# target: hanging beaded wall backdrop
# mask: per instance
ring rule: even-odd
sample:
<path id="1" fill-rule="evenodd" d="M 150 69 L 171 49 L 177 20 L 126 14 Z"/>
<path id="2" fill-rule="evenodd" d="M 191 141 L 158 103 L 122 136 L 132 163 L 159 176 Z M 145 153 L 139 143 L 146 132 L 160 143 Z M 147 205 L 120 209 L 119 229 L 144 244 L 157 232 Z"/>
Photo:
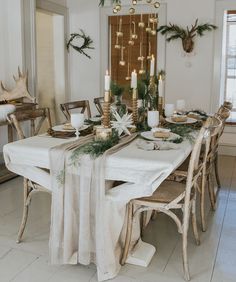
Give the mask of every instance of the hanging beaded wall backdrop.
<path id="1" fill-rule="evenodd" d="M 109 40 L 110 44 L 109 49 L 109 54 L 111 54 L 110 62 L 111 68 L 111 76 L 113 81 L 122 86 L 127 86 L 123 98 L 126 100 L 131 100 L 131 96 L 127 90 L 130 84 L 131 73 L 134 69 L 138 72 L 138 77 L 140 80 L 141 75 L 150 70 L 150 62 L 152 54 L 157 55 L 157 37 L 156 30 L 158 26 L 158 14 L 133 14 L 135 15 L 111 16 L 109 18 L 109 31 L 110 29 Z"/>

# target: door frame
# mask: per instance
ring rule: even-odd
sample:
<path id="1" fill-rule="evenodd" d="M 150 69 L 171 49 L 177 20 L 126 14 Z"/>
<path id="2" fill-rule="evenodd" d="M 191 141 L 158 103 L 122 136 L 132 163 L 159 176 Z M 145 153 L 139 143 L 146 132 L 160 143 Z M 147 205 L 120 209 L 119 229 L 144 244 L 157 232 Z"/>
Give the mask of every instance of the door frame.
<path id="1" fill-rule="evenodd" d="M 68 8 L 64 6 L 45 0 L 22 0 L 22 28 L 23 40 L 22 44 L 23 46 L 23 68 L 28 71 L 28 87 L 30 92 L 32 96 L 38 98 L 37 73 L 37 58 L 36 35 L 36 9 L 41 9 L 53 13 L 64 16 L 64 31 L 65 45 L 68 36 L 69 30 L 69 15 Z M 69 70 L 69 56 L 67 51 L 65 47 L 64 57 L 65 63 L 65 99 L 67 102 L 70 98 Z"/>

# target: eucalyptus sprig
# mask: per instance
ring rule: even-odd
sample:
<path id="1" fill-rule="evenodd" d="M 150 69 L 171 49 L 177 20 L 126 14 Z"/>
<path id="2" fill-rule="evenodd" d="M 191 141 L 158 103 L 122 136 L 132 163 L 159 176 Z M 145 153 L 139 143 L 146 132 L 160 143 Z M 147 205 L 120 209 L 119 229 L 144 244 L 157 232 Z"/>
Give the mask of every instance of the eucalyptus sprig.
<path id="1" fill-rule="evenodd" d="M 93 41 L 90 37 L 89 35 L 88 37 L 82 29 L 80 29 L 80 33 L 74 33 L 70 34 L 70 38 L 67 43 L 67 48 L 68 52 L 70 47 L 71 47 L 79 53 L 84 55 L 90 59 L 91 59 L 91 56 L 87 54 L 84 50 L 89 49 L 94 49 L 94 47 L 90 45 L 94 44 L 93 43 Z M 75 39 L 79 39 L 77 38 L 83 39 L 83 42 L 81 46 L 74 45 L 73 42 Z"/>

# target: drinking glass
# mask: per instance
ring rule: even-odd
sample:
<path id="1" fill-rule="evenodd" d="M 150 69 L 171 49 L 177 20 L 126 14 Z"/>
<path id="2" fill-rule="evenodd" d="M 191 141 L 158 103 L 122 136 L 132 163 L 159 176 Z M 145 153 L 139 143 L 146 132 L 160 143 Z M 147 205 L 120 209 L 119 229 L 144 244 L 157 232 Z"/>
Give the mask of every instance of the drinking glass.
<path id="1" fill-rule="evenodd" d="M 174 113 L 175 108 L 174 104 L 165 104 L 165 113 L 166 117 L 171 117 Z"/>
<path id="2" fill-rule="evenodd" d="M 176 105 L 176 109 L 180 111 L 184 111 L 186 107 L 186 105 L 185 100 L 181 99 L 179 100 L 177 100 Z"/>
<path id="3" fill-rule="evenodd" d="M 72 127 L 76 129 L 76 139 L 79 139 L 79 129 L 83 126 L 84 122 L 84 114 L 82 113 L 71 113 L 71 123 Z"/>
<path id="4" fill-rule="evenodd" d="M 159 124 L 159 111 L 148 111 L 148 126 L 152 128 L 154 128 L 158 126 Z"/>

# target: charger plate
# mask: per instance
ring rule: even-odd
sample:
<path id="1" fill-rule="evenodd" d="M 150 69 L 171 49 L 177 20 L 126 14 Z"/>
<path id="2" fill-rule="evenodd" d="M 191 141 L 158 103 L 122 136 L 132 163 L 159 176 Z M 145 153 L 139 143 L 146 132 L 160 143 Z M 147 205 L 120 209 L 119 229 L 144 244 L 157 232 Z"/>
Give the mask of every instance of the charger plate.
<path id="1" fill-rule="evenodd" d="M 198 120 L 193 118 L 189 118 L 188 116 L 187 121 L 183 122 L 176 122 L 171 119 L 171 117 L 169 117 L 165 119 L 167 122 L 174 124 L 192 124 L 197 122 Z"/>

